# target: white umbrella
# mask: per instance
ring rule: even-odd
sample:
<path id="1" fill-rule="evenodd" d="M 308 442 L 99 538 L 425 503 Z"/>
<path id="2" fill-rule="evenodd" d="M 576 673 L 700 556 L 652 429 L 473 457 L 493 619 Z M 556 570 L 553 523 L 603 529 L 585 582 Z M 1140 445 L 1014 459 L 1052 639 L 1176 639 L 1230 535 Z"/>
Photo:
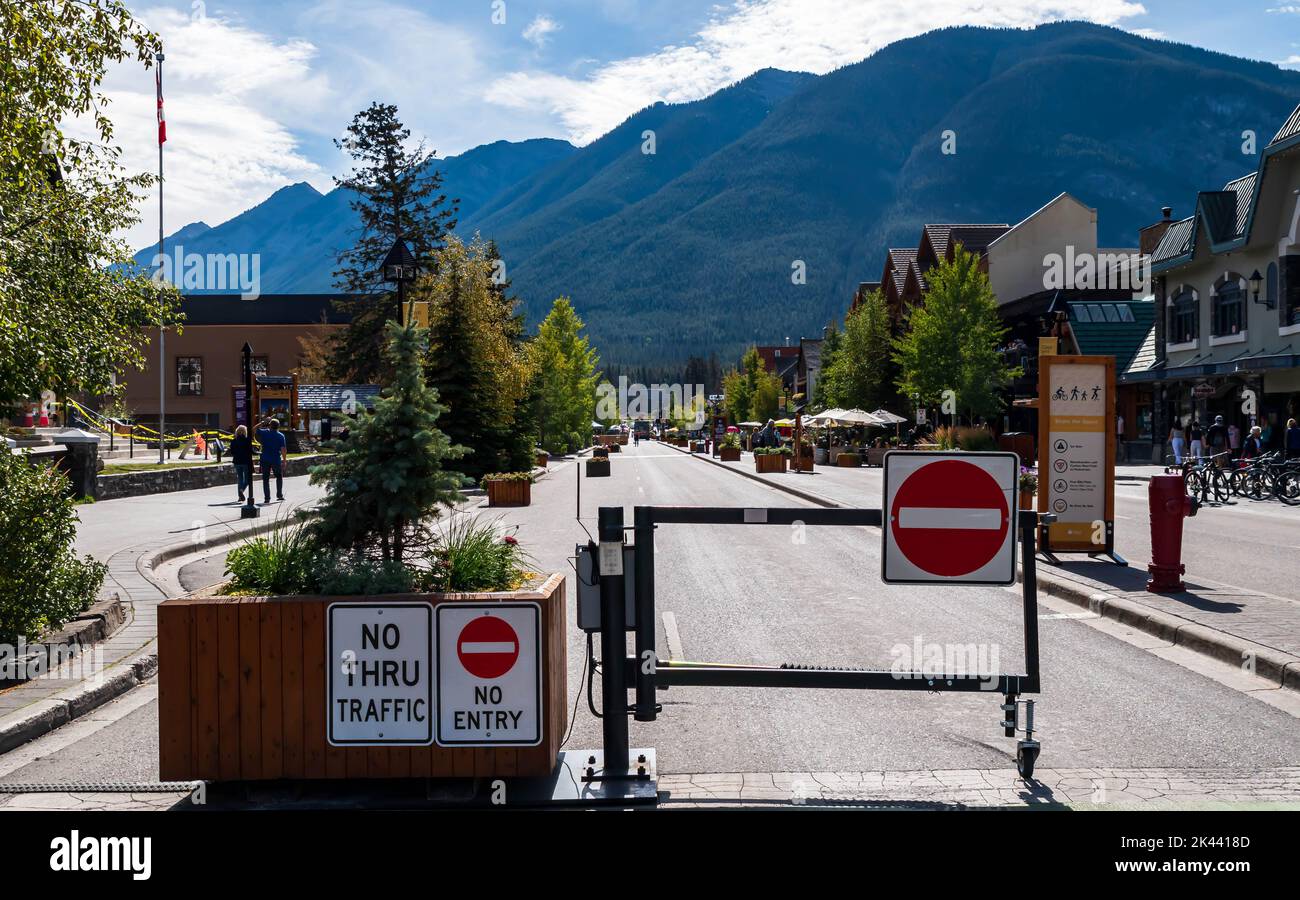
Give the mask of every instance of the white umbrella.
<path id="1" fill-rule="evenodd" d="M 844 410 L 837 408 L 832 408 L 821 412 L 813 416 L 805 418 L 805 423 L 814 426 L 823 426 L 835 424 L 839 416 Z"/>
<path id="2" fill-rule="evenodd" d="M 852 409 L 841 412 L 837 417 L 837 422 L 853 425 L 872 425 L 881 426 L 885 424 L 881 419 L 872 414 L 859 409 Z"/>
<path id="3" fill-rule="evenodd" d="M 888 424 L 903 424 L 909 421 L 907 418 L 894 414 L 882 408 L 875 411 L 871 414 Z"/>

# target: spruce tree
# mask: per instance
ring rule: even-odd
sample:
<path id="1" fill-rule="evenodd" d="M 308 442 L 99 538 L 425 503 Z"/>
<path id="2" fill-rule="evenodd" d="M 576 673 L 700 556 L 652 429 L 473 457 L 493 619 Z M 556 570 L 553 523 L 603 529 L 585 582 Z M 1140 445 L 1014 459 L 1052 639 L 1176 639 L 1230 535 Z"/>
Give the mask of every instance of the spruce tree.
<path id="1" fill-rule="evenodd" d="M 336 185 L 356 195 L 349 205 L 360 216 L 361 230 L 354 244 L 339 251 L 334 285 L 354 299 L 339 302 L 352 319 L 337 341 L 331 375 L 341 381 L 365 383 L 382 380 L 386 321 L 401 321 L 394 287 L 383 280 L 382 262 L 397 238 L 403 239 L 420 265 L 427 265 L 448 232 L 454 228 L 458 200 L 450 200 L 441 192 L 442 176 L 434 166 L 437 154 L 421 142 L 409 150 L 406 145 L 411 133 L 399 120 L 396 105 L 375 103 L 355 115 L 344 139 L 334 144 L 351 155 L 354 167 L 346 177 L 334 179 Z"/>
<path id="2" fill-rule="evenodd" d="M 313 533 L 326 545 L 346 549 L 386 561 L 401 561 L 427 540 L 427 522 L 440 516 L 440 507 L 456 503 L 461 478 L 444 468 L 444 462 L 462 457 L 466 449 L 452 444 L 436 424 L 444 411 L 436 392 L 425 384 L 421 364 L 425 350 L 423 333 L 413 328 L 388 323 L 386 357 L 394 373 L 392 382 L 375 402 L 373 412 L 363 413 L 350 424 L 348 438 L 332 442 L 336 451 L 328 461 L 311 469 L 311 483 L 326 485 L 326 494 L 318 507 L 320 516 L 313 524 Z"/>

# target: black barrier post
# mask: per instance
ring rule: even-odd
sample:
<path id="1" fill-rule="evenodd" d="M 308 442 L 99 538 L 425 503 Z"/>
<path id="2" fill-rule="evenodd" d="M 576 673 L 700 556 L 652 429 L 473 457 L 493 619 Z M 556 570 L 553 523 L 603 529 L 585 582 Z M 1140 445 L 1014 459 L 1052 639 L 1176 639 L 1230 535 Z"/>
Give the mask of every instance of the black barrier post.
<path id="1" fill-rule="evenodd" d="M 634 507 L 635 617 L 635 645 L 636 653 L 635 686 L 636 690 L 635 719 L 639 721 L 652 721 L 656 720 L 655 669 L 657 660 L 655 650 L 654 543 L 654 527 L 651 507 Z"/>
<path id="2" fill-rule="evenodd" d="M 1021 511 L 1022 569 L 1024 601 L 1025 656 L 1026 672 L 1033 683 L 1033 690 L 1038 691 L 1039 667 L 1039 659 L 1037 605 L 1036 556 L 1035 536 L 1039 521 L 1038 512 L 1031 510 Z"/>
<path id="3" fill-rule="evenodd" d="M 629 759 L 629 734 L 626 685 L 625 586 L 622 568 L 624 535 L 624 511 L 622 507 L 599 507 L 598 518 L 601 612 L 602 718 L 604 750 L 603 768 L 606 775 L 627 773 Z"/>

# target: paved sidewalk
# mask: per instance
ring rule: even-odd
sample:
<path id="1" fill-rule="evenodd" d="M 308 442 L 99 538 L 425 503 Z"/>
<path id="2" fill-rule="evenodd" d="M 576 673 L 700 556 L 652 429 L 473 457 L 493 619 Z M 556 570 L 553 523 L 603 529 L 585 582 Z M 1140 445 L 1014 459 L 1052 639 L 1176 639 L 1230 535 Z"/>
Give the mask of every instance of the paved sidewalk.
<path id="1" fill-rule="evenodd" d="M 78 507 L 77 553 L 92 555 L 109 566 L 101 596 L 119 595 L 126 612 L 126 625 L 109 638 L 43 676 L 0 692 L 0 753 L 56 728 L 149 679 L 156 669 L 157 605 L 168 596 L 152 576 L 149 561 L 171 546 L 183 551 L 221 544 L 269 526 L 303 505 L 314 504 L 323 492 L 304 477 L 285 479 L 286 502 L 263 506 L 259 518 L 241 520 L 233 486 L 119 499 Z"/>
<path id="2" fill-rule="evenodd" d="M 1300 690 L 1300 599 L 1186 578 L 1187 591 L 1166 595 L 1146 592 L 1148 574 L 1141 560 L 1131 560 L 1127 568 L 1078 556 L 1063 556 L 1060 566 L 1038 562 L 1040 589 L 1175 643 L 1185 645 L 1282 685 Z M 723 467 L 822 505 L 880 507 L 883 475 L 879 469 L 817 467 L 813 473 L 756 474 L 752 456 L 745 454 L 740 462 L 724 462 L 701 455 L 702 462 Z M 1161 472 L 1160 467 L 1131 467 Z M 1231 580 L 1232 572 L 1214 573 Z"/>

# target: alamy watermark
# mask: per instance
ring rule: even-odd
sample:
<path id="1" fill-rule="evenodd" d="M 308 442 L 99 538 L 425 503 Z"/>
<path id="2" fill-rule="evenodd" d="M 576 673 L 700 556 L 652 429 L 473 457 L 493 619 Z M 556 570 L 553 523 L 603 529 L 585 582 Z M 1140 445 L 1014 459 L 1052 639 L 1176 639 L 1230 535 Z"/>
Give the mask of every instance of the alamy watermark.
<path id="1" fill-rule="evenodd" d="M 52 678 L 82 680 L 94 686 L 101 683 L 104 670 L 104 658 L 102 648 L 97 644 L 87 647 L 73 642 L 29 644 L 21 638 L 17 644 L 0 643 L 0 683 L 29 681 Z"/>
<path id="2" fill-rule="evenodd" d="M 1051 253 L 1043 256 L 1043 287 L 1047 290 L 1095 289 L 1102 290 L 1118 290 L 1147 293 L 1151 286 L 1150 258 L 1141 254 L 1125 252 L 1080 252 L 1072 245 L 1066 245 L 1064 253 Z"/>
<path id="3" fill-rule="evenodd" d="M 239 292 L 242 299 L 251 300 L 260 297 L 260 253 L 185 253 L 183 245 L 177 243 L 170 253 L 154 255 L 151 265 L 155 268 L 152 277 L 155 281 L 172 284 L 183 291 L 203 291 Z"/>
<path id="4" fill-rule="evenodd" d="M 630 383 L 626 376 L 619 376 L 617 387 L 607 381 L 597 387 L 596 417 L 603 421 L 683 419 L 700 429 L 706 421 L 707 399 L 704 384 L 652 384 Z"/>
<path id="5" fill-rule="evenodd" d="M 925 642 L 919 634 L 911 644 L 899 643 L 890 649 L 892 660 L 890 671 L 897 680 L 929 679 L 944 676 L 979 679 L 982 690 L 996 690 L 999 678 L 999 645 L 984 643 L 945 643 Z"/>

